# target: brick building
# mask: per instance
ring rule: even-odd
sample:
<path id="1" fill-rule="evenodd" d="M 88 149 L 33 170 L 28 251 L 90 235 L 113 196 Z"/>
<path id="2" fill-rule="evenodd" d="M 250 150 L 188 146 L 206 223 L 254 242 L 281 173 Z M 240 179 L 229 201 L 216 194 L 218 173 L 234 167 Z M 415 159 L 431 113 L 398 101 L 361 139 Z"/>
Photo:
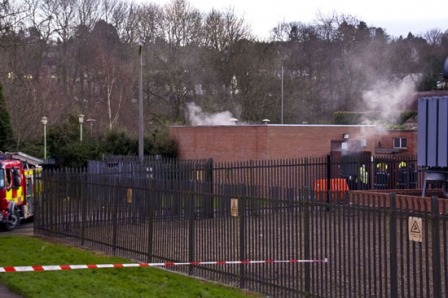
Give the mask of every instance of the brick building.
<path id="1" fill-rule="evenodd" d="M 415 155 L 417 146 L 417 134 L 416 130 L 383 131 L 372 125 L 279 125 L 261 124 L 255 125 L 203 126 L 176 126 L 170 127 L 170 134 L 176 140 L 180 159 L 197 159 L 212 158 L 218 162 L 257 160 L 272 160 L 311 157 L 323 157 L 336 152 L 351 151 L 362 151 L 372 155 L 395 155 L 400 154 Z"/>

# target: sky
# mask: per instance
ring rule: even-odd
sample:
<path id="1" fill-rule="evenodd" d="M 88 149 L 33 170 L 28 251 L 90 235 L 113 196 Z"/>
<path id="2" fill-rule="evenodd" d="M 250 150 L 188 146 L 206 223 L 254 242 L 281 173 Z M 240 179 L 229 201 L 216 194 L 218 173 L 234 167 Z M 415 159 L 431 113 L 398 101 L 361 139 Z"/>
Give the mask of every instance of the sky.
<path id="1" fill-rule="evenodd" d="M 198 9 L 202 12 L 207 13 L 213 8 L 221 11 L 232 7 L 238 16 L 242 17 L 251 28 L 253 33 L 260 39 L 268 39 L 272 28 L 276 27 L 280 22 L 296 22 L 311 23 L 316 20 L 319 13 L 326 17 L 334 13 L 350 15 L 364 22 L 369 26 L 382 27 L 392 37 L 407 36 L 410 31 L 415 35 L 420 35 L 432 29 L 448 30 L 448 0 L 406 0 L 377 0 L 373 1 L 351 0 L 313 0 L 309 1 L 291 0 L 276 0 L 272 1 L 252 0 L 186 0 L 192 7 Z M 143 3 L 154 3 L 160 5 L 170 4 L 173 0 L 139 0 Z"/>

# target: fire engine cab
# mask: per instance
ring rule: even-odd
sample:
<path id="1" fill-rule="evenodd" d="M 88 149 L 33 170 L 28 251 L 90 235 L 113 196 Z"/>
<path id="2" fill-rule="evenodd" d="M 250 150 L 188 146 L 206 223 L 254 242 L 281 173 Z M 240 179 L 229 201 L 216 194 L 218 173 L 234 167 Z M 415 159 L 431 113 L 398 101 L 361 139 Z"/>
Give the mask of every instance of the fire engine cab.
<path id="1" fill-rule="evenodd" d="M 15 159 L 11 155 L 0 153 L 0 222 L 9 231 L 14 230 L 19 225 L 21 220 L 29 218 L 33 216 L 33 188 L 34 176 L 37 168 L 31 167 L 25 162 L 19 159 Z"/>

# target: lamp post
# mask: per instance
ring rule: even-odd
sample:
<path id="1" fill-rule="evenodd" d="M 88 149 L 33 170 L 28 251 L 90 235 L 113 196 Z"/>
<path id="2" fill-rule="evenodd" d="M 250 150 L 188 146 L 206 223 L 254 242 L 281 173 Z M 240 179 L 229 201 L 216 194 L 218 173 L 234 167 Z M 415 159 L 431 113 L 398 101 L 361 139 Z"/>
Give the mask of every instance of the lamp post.
<path id="1" fill-rule="evenodd" d="M 282 63 L 281 72 L 281 124 L 283 124 L 284 110 L 284 70 L 283 65 Z"/>
<path id="2" fill-rule="evenodd" d="M 48 159 L 47 158 L 47 150 L 46 146 L 47 148 L 46 135 L 46 126 L 48 122 L 48 118 L 44 116 L 43 116 L 41 120 L 42 125 L 43 123 L 44 129 L 44 160 Z"/>
<path id="3" fill-rule="evenodd" d="M 90 134 L 92 138 L 93 135 L 93 123 L 97 120 L 90 118 L 85 121 L 90 123 Z"/>
<path id="4" fill-rule="evenodd" d="M 143 80 L 142 76 L 143 70 L 142 72 L 143 66 L 142 53 L 144 42 L 141 40 L 139 43 L 139 54 L 140 62 L 139 83 L 139 88 L 138 109 L 138 154 L 140 162 L 143 163 L 144 153 L 144 145 L 143 130 L 144 132 L 143 123 L 143 84 L 142 80 Z"/>
<path id="5" fill-rule="evenodd" d="M 83 114 L 79 114 L 78 117 L 80 125 L 80 142 L 84 141 L 83 140 L 83 129 L 82 124 L 83 126 L 84 118 L 85 116 Z"/>

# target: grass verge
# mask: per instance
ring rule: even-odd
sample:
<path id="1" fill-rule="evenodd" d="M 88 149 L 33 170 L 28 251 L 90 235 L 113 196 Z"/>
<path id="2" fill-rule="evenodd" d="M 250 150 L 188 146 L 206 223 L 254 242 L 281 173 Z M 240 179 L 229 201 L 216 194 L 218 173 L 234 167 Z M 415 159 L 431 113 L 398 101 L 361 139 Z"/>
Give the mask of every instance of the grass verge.
<path id="1" fill-rule="evenodd" d="M 139 268 L 101 269 L 87 269 L 63 271 L 0 273 L 0 282 L 13 291 L 25 297 L 262 297 L 255 294 L 245 292 L 241 290 L 202 281 L 156 268 Z M 0 238 L 0 266 L 62 265 L 67 264 L 95 264 L 132 263 L 129 259 L 108 256 L 76 248 L 48 242 L 35 237 L 17 236 L 5 236 Z"/>

